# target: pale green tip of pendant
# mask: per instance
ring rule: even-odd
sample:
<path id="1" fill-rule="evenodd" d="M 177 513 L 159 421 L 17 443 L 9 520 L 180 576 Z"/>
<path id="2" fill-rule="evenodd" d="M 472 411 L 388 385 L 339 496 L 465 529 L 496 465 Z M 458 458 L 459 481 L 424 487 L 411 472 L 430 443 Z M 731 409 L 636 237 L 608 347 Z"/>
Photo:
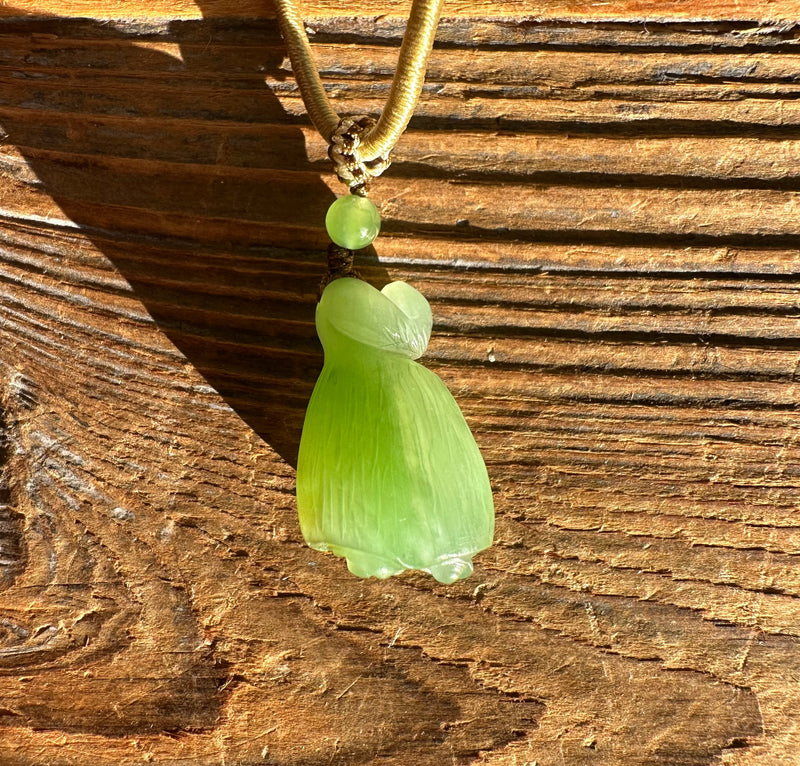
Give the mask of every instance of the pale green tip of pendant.
<path id="1" fill-rule="evenodd" d="M 341 247 L 351 250 L 358 250 L 366 247 L 374 241 L 380 230 L 380 215 L 378 209 L 368 198 L 351 194 L 338 198 L 330 207 L 326 215 L 326 229 L 332 241 Z"/>
<path id="2" fill-rule="evenodd" d="M 395 561 L 382 560 L 378 557 L 358 552 L 350 552 L 346 558 L 349 571 L 358 577 L 364 578 L 373 577 L 384 579 L 399 574 L 409 568 Z M 431 574 L 439 583 L 449 584 L 472 575 L 473 569 L 471 557 L 467 556 L 462 557 L 454 556 L 445 558 L 436 562 L 432 566 L 421 569 Z"/>

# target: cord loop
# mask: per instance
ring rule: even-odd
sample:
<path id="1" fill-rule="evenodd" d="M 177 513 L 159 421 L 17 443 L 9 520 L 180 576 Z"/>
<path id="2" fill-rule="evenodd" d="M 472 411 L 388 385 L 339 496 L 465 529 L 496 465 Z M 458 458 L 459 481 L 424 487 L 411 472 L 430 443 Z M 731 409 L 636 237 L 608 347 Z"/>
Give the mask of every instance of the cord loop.
<path id="1" fill-rule="evenodd" d="M 388 156 L 407 126 L 423 88 L 427 63 L 433 44 L 443 0 L 413 0 L 398 58 L 398 64 L 383 111 L 377 123 L 371 120 L 369 131 L 359 130 L 352 134 L 347 119 L 340 120 L 328 97 L 315 64 L 304 23 L 293 0 L 274 0 L 281 32 L 285 41 L 293 72 L 311 121 L 323 137 L 331 143 L 337 142 L 341 147 L 331 147 L 331 156 L 337 167 L 337 175 L 356 193 L 365 193 L 367 182 L 388 168 Z M 359 155 L 368 158 L 362 162 Z"/>

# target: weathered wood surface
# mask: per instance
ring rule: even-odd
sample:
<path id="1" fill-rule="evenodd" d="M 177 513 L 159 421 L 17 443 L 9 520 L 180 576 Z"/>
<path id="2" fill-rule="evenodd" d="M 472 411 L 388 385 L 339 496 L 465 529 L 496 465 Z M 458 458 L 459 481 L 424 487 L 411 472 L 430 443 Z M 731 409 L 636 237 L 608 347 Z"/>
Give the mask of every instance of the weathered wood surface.
<path id="1" fill-rule="evenodd" d="M 489 465 L 498 509 L 497 541 L 468 581 L 446 588 L 415 574 L 383 582 L 352 579 L 338 561 L 303 547 L 295 516 L 292 474 L 303 410 L 321 360 L 312 319 L 325 242 L 320 220 L 337 187 L 324 160 L 324 145 L 308 126 L 269 8 L 257 19 L 226 18 L 237 4 L 177 5 L 183 19 L 159 20 L 168 5 L 142 3 L 35 3 L 4 9 L 0 29 L 0 323 L 4 489 L 0 511 L 0 763 L 6 765 L 187 764 L 712 764 L 759 766 L 800 763 L 800 428 L 797 415 L 800 360 L 800 51 L 794 3 L 660 3 L 665 23 L 653 23 L 645 3 L 563 4 L 538 21 L 539 7 L 508 3 L 448 6 L 421 108 L 373 198 L 382 206 L 386 228 L 363 269 L 374 282 L 406 278 L 431 297 L 436 323 L 427 362 L 447 381 L 465 410 Z M 315 5 L 314 39 L 323 73 L 342 111 L 377 112 L 386 93 L 403 24 L 383 2 L 346 3 L 359 18 L 336 18 L 340 5 Z"/>
<path id="2" fill-rule="evenodd" d="M 755 21 L 761 24 L 768 21 L 790 26 L 796 24 L 800 6 L 799 0 L 768 0 L 760 4 L 738 0 L 704 0 L 703 5 L 691 5 L 684 0 L 618 0 L 588 4 L 579 0 L 447 0 L 446 18 L 467 18 L 481 26 L 481 20 L 512 19 L 552 19 L 585 21 L 610 20 L 656 21 L 669 19 L 693 23 L 699 20 Z M 201 16 L 208 19 L 274 18 L 275 12 L 271 3 L 257 0 L 140 0 L 134 3 L 121 0 L 17 0 L 0 7 L 0 15 L 12 16 L 22 12 L 41 15 L 45 14 L 71 18 L 114 19 L 195 19 Z M 351 21 L 355 16 L 373 17 L 372 22 L 393 19 L 394 24 L 406 16 L 411 0 L 392 2 L 385 0 L 309 0 L 302 5 L 306 18 L 322 18 L 343 17 Z"/>

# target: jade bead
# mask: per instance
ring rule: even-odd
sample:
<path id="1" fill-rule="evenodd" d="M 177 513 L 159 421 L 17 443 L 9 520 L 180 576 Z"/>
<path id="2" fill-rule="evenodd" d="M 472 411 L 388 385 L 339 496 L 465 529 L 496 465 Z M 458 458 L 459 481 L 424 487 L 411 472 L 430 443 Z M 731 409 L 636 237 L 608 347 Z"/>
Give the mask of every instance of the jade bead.
<path id="1" fill-rule="evenodd" d="M 351 194 L 338 198 L 328 209 L 325 222 L 327 231 L 332 241 L 339 246 L 352 250 L 356 250 L 364 248 L 371 244 L 378 235 L 380 228 L 380 215 L 375 205 L 367 198 Z"/>

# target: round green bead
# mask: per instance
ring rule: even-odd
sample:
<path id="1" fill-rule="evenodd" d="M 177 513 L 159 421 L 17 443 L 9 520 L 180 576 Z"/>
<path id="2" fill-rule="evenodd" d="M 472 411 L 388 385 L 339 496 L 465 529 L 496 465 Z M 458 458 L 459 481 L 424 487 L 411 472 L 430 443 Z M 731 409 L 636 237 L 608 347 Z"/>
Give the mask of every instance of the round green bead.
<path id="1" fill-rule="evenodd" d="M 329 208 L 326 217 L 326 228 L 331 239 L 336 244 L 350 250 L 356 250 L 366 247 L 374 241 L 380 231 L 380 215 L 375 205 L 367 198 L 351 194 L 337 199 Z"/>

